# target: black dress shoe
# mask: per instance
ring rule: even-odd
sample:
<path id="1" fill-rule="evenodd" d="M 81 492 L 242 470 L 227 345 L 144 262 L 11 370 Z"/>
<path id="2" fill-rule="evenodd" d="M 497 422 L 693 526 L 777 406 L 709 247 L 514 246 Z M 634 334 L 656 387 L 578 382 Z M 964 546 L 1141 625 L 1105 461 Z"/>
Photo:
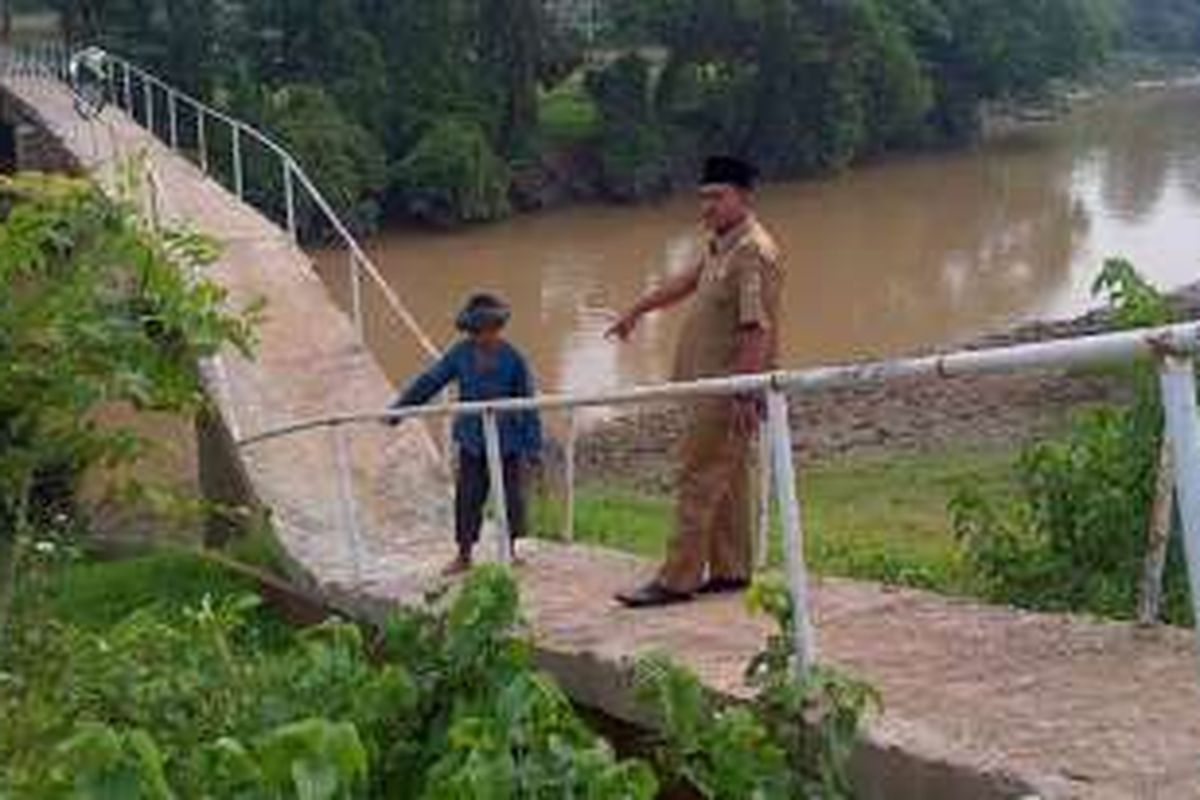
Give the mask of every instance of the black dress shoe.
<path id="1" fill-rule="evenodd" d="M 705 595 L 735 593 L 743 591 L 749 588 L 751 582 L 747 579 L 729 578 L 711 578 L 698 589 L 696 593 Z"/>
<path id="2" fill-rule="evenodd" d="M 692 594 L 674 591 L 657 582 L 651 582 L 631 592 L 621 592 L 615 596 L 617 600 L 628 608 L 637 609 L 663 607 L 687 602 L 692 599 Z"/>

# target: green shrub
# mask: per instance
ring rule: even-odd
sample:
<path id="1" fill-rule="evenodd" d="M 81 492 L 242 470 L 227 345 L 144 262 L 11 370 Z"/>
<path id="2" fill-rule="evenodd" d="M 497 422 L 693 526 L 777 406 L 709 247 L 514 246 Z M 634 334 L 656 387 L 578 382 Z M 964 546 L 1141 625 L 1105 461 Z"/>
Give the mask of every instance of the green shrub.
<path id="1" fill-rule="evenodd" d="M 1033 608 L 1084 611 L 1126 619 L 1134 613 L 1155 487 L 1163 420 L 1153 366 L 1143 362 L 1120 372 L 1134 385 L 1135 399 L 1128 407 L 1100 407 L 1077 414 L 1065 436 L 1028 447 L 1017 462 L 1021 491 L 1017 499 L 1004 504 L 966 487 L 950 503 L 952 521 L 976 580 L 990 599 Z M 1116 323 L 1123 328 L 1160 324 L 1171 318 L 1164 299 L 1126 261 L 1109 260 L 1094 289 L 1109 296 Z M 1167 561 L 1165 614 L 1170 621 L 1186 622 L 1189 618 L 1183 569 L 1176 544 Z"/>
<path id="2" fill-rule="evenodd" d="M 402 195 L 409 214 L 424 221 L 442 225 L 499 219 L 510 213 L 508 193 L 511 180 L 509 168 L 495 153 L 482 128 L 476 123 L 456 118 L 446 118 L 435 123 L 396 168 L 395 185 Z"/>
<path id="3" fill-rule="evenodd" d="M 0 718 L 5 719 L 5 735 L 0 738 L 0 797 L 93 796 L 105 789 L 122 798 L 237 797 L 247 800 L 368 797 L 473 798 L 484 796 L 523 798 L 595 797 L 616 800 L 650 800 L 657 787 L 652 771 L 639 761 L 617 761 L 608 745 L 587 729 L 557 685 L 533 668 L 531 644 L 515 635 L 519 601 L 514 580 L 498 567 L 476 570 L 451 602 L 397 616 L 377 642 L 368 642 L 358 627 L 333 621 L 283 638 L 271 648 L 262 646 L 256 598 L 230 590 L 186 608 L 164 602 L 141 607 L 111 625 L 80 628 L 54 617 L 54 605 L 25 605 L 12 649 L 0 658 Z"/>
<path id="4" fill-rule="evenodd" d="M 779 800 L 800 797 L 846 800 L 855 797 L 848 767 L 865 718 L 879 706 L 879 696 L 866 684 L 823 666 L 813 667 L 801 682 L 795 678 L 794 607 L 785 586 L 777 581 L 756 582 L 747 598 L 749 609 L 770 615 L 778 625 L 765 647 L 746 667 L 746 682 L 757 694 L 747 705 L 717 705 L 696 677 L 659 654 L 639 661 L 636 673 L 639 697 L 661 725 L 656 760 L 662 773 L 681 787 L 692 789 L 705 798 Z"/>
<path id="5" fill-rule="evenodd" d="M 540 99 L 539 120 L 541 132 L 550 145 L 567 147 L 592 141 L 598 135 L 600 119 L 596 105 L 579 80 L 571 78 L 544 94 Z"/>

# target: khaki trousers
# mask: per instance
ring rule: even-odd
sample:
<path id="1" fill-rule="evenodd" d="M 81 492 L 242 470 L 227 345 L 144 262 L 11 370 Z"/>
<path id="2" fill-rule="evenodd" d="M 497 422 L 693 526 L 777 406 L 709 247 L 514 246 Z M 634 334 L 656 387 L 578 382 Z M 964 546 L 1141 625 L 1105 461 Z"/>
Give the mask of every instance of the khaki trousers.
<path id="1" fill-rule="evenodd" d="M 691 408 L 680 449 L 676 504 L 676 528 L 658 577 L 661 584 L 674 591 L 693 592 L 709 578 L 746 580 L 751 576 L 752 556 L 751 510 L 749 504 L 749 475 L 751 440 L 733 433 L 732 419 L 733 401 L 727 398 L 701 400 Z"/>

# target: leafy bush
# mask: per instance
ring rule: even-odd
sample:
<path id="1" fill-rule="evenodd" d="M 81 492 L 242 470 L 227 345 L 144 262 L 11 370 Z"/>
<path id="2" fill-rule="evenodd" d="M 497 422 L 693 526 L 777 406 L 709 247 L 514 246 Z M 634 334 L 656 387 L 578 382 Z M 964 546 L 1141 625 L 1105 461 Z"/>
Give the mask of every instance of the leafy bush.
<path id="1" fill-rule="evenodd" d="M 950 510 L 955 531 L 964 545 L 969 563 L 985 594 L 995 600 L 1041 609 L 1082 610 L 1114 617 L 1129 617 L 1134 611 L 1152 503 L 1162 431 L 1162 417 L 1153 365 L 1142 363 L 1122 372 L 1135 388 L 1135 399 L 1129 407 L 1102 407 L 1078 413 L 1064 437 L 1029 446 L 1017 463 L 1022 494 L 1013 502 L 1001 503 L 967 487 L 951 501 Z M 1095 292 L 1108 295 L 1116 323 L 1123 328 L 1162 324 L 1171 318 L 1165 300 L 1124 260 L 1110 260 L 1095 284 Z M 1166 577 L 1166 618 L 1182 623 L 1188 620 L 1185 579 L 1178 551 L 1169 553 Z"/>
<path id="2" fill-rule="evenodd" d="M 763 650 L 747 666 L 746 681 L 758 694 L 746 705 L 716 706 L 696 676 L 658 655 L 640 661 L 637 672 L 639 696 L 663 726 L 656 761 L 664 775 L 710 799 L 819 797 L 831 800 L 854 797 L 848 766 L 865 717 L 880 703 L 870 686 L 825 667 L 814 667 L 802 682 L 795 681 L 794 616 L 790 595 L 780 582 L 756 582 L 747 599 L 750 609 L 769 614 L 779 626 Z"/>
<path id="3" fill-rule="evenodd" d="M 93 184 L 80 180 L 39 174 L 0 179 L 0 318 L 0 645 L 2 649 L 7 607 L 17 582 L 15 548 L 34 525 L 48 526 L 71 514 L 76 478 L 94 464 L 114 466 L 134 461 L 149 444 L 128 429 L 100 426 L 95 413 L 106 405 L 122 403 L 141 409 L 188 414 L 200 409 L 205 401 L 195 365 L 227 344 L 250 353 L 254 314 L 230 311 L 224 290 L 202 277 L 199 271 L 217 256 L 209 240 L 183 229 L 149 230 L 130 205 L 110 202 Z M 124 180 L 133 184 L 138 168 L 132 164 Z"/>
<path id="4" fill-rule="evenodd" d="M 112 626 L 96 630 L 81 629 L 27 607 L 12 650 L 0 658 L 0 714 L 7 724 L 0 745 L 0 795 L 93 797 L 103 790 L 121 797 L 353 798 L 358 797 L 471 798 L 486 796 L 522 798 L 591 797 L 616 800 L 649 800 L 657 790 L 653 773 L 640 761 L 617 762 L 609 746 L 588 730 L 553 681 L 533 669 L 530 643 L 514 636 L 519 601 L 514 581 L 500 568 L 480 568 L 447 606 L 398 615 L 378 642 L 368 642 L 358 627 L 332 621 L 265 648 L 250 622 L 258 599 L 232 592 L 185 610 L 157 605 L 139 609 Z"/>
<path id="5" fill-rule="evenodd" d="M 442 225 L 499 219 L 510 212 L 508 193 L 511 177 L 508 167 L 494 152 L 483 129 L 476 123 L 456 118 L 447 118 L 434 124 L 398 166 L 394 183 L 403 196 L 408 213 L 422 220 Z"/>

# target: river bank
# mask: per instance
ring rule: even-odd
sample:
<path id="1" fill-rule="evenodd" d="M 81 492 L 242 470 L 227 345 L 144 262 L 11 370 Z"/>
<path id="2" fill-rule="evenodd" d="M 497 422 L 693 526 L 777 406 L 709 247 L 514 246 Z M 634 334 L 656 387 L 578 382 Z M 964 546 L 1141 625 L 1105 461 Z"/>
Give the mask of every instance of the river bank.
<path id="1" fill-rule="evenodd" d="M 1098 403 L 1121 403 L 1130 399 L 1128 382 L 1116 371 L 1041 370 L 1011 374 L 903 379 L 882 384 L 801 393 L 792 396 L 791 419 L 797 453 L 807 465 L 972 449 L 1013 449 L 1060 429 L 1077 409 Z M 662 407 L 641 412 L 631 412 L 597 424 L 580 438 L 579 469 L 583 482 L 660 492 L 669 489 L 673 481 L 673 449 L 682 432 L 683 410 L 678 407 Z M 1100 334 L 1114 329 L 1110 312 L 1097 310 L 1069 319 L 1024 323 L 955 344 L 911 354 L 918 355 L 962 349 L 984 349 Z M 1178 319 L 1200 319 L 1200 286 L 1199 282 L 1169 295 Z"/>

